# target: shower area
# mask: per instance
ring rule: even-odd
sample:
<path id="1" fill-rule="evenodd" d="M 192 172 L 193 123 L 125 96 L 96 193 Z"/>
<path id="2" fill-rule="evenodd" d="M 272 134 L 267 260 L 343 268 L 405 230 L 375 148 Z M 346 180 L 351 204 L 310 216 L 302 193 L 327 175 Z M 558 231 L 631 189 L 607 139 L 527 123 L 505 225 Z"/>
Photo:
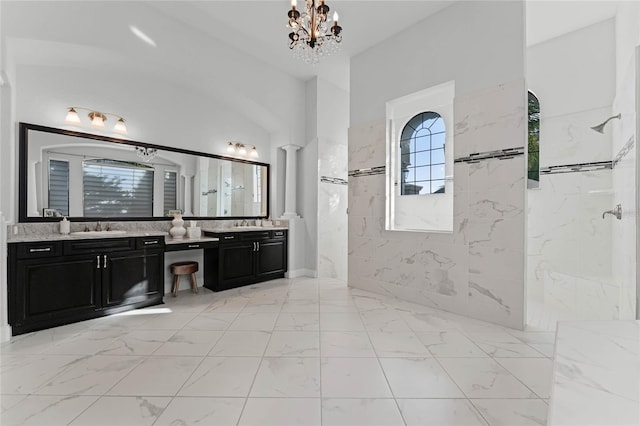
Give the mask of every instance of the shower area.
<path id="1" fill-rule="evenodd" d="M 529 46 L 527 57 L 527 80 L 531 96 L 536 97 L 539 104 L 538 128 L 530 129 L 530 135 L 538 131 L 540 153 L 530 152 L 530 166 L 538 160 L 539 176 L 530 173 L 527 192 L 527 324 L 534 328 L 554 330 L 559 320 L 598 320 L 631 319 L 636 317 L 637 180 L 636 173 L 637 152 L 636 139 L 638 123 L 636 114 L 638 66 L 637 38 L 626 41 L 621 35 L 625 21 L 618 10 L 617 16 Z"/>

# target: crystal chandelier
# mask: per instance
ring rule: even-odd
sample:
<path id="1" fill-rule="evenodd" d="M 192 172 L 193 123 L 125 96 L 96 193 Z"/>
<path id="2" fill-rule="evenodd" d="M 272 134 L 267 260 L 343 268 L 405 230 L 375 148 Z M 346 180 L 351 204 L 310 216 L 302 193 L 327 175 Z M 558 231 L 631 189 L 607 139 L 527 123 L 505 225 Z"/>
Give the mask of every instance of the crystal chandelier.
<path id="1" fill-rule="evenodd" d="M 151 161 L 152 160 L 156 157 L 157 153 L 157 149 L 147 147 L 137 146 L 135 148 L 136 154 L 142 161 L 147 162 Z"/>
<path id="2" fill-rule="evenodd" d="M 341 33 L 342 29 L 338 24 L 338 14 L 334 11 L 333 24 L 329 27 L 328 16 L 330 8 L 325 4 L 325 0 L 305 0 L 305 10 L 301 13 L 296 8 L 296 0 L 291 0 L 291 9 L 288 13 L 289 21 L 287 27 L 293 31 L 289 33 L 290 42 L 289 47 L 293 50 L 295 56 L 311 64 L 316 64 L 321 56 L 325 56 L 338 50 L 338 45 L 342 39 Z"/>

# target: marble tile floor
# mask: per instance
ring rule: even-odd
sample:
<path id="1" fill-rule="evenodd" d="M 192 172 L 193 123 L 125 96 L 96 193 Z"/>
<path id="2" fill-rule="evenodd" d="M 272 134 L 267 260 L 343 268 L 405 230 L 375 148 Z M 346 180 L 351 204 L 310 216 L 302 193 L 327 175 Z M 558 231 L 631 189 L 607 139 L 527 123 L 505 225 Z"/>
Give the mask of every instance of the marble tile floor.
<path id="1" fill-rule="evenodd" d="M 546 424 L 552 368 L 554 333 L 543 331 L 518 331 L 347 287 L 343 282 L 325 279 L 284 279 L 217 293 L 203 289 L 198 295 L 183 290 L 176 299 L 168 295 L 163 305 L 19 336 L 0 346 L 1 425 L 17 425 L 409 425 L 434 426 L 465 425 L 518 426 Z"/>

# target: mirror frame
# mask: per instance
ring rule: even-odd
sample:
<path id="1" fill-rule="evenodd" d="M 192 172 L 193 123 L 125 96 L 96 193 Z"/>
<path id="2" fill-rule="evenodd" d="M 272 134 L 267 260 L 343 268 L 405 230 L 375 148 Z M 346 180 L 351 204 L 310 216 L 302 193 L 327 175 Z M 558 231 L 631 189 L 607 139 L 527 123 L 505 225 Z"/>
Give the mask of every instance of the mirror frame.
<path id="1" fill-rule="evenodd" d="M 266 215 L 262 216 L 184 216 L 184 220 L 228 220 L 251 219 L 265 219 L 269 217 L 270 197 L 270 167 L 269 163 L 264 163 L 241 159 L 164 146 L 88 133 L 19 122 L 19 143 L 18 188 L 19 198 L 18 202 L 19 212 L 19 222 L 60 222 L 60 217 L 51 218 L 27 216 L 27 175 L 29 138 L 28 133 L 32 130 L 113 143 L 136 146 L 205 157 L 262 166 L 266 167 L 266 186 L 267 190 L 266 203 Z M 125 221 L 166 221 L 172 218 L 155 216 L 149 217 L 127 217 L 123 218 L 103 217 L 79 217 L 75 216 L 68 219 L 78 222 L 85 222 L 106 221 L 110 222 Z"/>

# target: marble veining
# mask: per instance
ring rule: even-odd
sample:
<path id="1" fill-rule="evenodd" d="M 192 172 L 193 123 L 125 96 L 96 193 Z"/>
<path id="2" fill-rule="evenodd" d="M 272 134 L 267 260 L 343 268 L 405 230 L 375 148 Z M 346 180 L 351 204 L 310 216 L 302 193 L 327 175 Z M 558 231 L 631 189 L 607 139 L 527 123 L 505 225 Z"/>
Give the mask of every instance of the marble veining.
<path id="1" fill-rule="evenodd" d="M 55 240 L 70 240 L 92 238 L 106 238 L 152 236 L 167 236 L 172 225 L 170 221 L 101 221 L 103 227 L 109 225 L 113 231 L 126 231 L 126 234 L 116 233 L 112 235 L 85 233 L 87 234 L 64 235 L 59 233 L 59 226 L 58 222 L 36 223 L 20 223 L 7 226 L 7 237 L 9 243 L 19 242 Z M 197 220 L 196 225 L 209 232 L 244 232 L 260 230 L 288 230 L 288 220 L 280 218 L 274 226 L 262 227 L 249 226 L 245 227 L 235 226 L 239 222 L 235 220 Z M 95 229 L 97 222 L 77 222 L 71 221 L 71 232 L 83 232 L 86 225 L 91 229 Z M 188 241 L 187 239 L 176 241 Z"/>
<path id="2" fill-rule="evenodd" d="M 515 81 L 456 98 L 454 107 L 456 112 L 454 158 L 473 160 L 471 153 L 490 154 L 480 162 L 455 162 L 453 173 L 453 207 L 452 232 L 387 231 L 387 224 L 385 175 L 354 175 L 349 184 L 349 203 L 348 281 L 350 286 L 383 294 L 517 328 L 524 327 L 524 289 L 525 267 L 523 246 L 525 242 L 525 163 L 522 149 L 511 149 L 523 138 L 524 119 L 524 81 Z M 384 162 L 386 138 L 385 120 L 381 119 L 349 130 L 349 171 L 373 170 Z M 393 223 L 418 223 L 428 228 L 435 218 L 417 217 L 410 212 L 404 217 L 397 213 Z"/>
<path id="3" fill-rule="evenodd" d="M 292 424 L 357 425 L 382 424 L 446 426 L 473 425 L 486 426 L 544 424 L 551 372 L 550 359 L 536 351 L 539 345 L 547 345 L 546 351 L 553 354 L 553 333 L 517 331 L 400 299 L 348 287 L 342 280 L 303 278 L 277 280 L 217 293 L 204 289 L 197 295 L 185 290 L 176 298 L 168 298 L 161 313 L 154 307 L 138 310 L 136 315 L 122 314 L 22 335 L 0 345 L 0 425 L 78 425 L 101 424 L 153 425 L 202 424 L 220 425 Z M 255 312 L 256 306 L 279 307 L 275 312 Z"/>
<path id="4" fill-rule="evenodd" d="M 559 323 L 556 340 L 556 346 L 549 413 L 549 425 L 593 425 L 624 426 L 640 424 L 640 325 L 640 321 L 574 321 Z"/>

